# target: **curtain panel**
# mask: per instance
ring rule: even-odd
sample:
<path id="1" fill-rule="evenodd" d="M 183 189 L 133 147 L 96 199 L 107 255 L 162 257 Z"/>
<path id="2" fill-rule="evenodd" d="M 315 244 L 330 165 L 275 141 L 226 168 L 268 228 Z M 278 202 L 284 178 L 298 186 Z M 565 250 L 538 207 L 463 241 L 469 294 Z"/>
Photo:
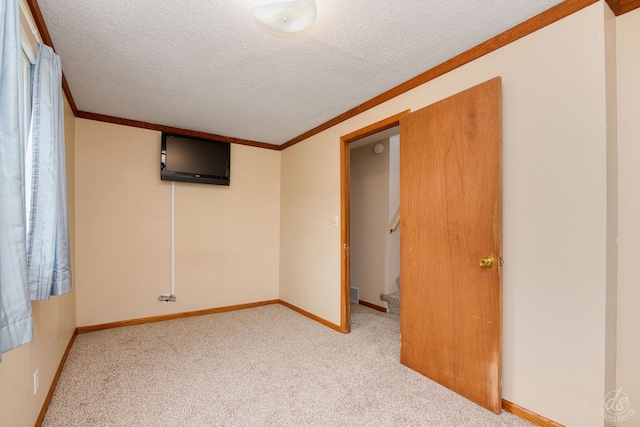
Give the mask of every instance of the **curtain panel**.
<path id="1" fill-rule="evenodd" d="M 18 0 L 0 0 L 0 240 L 0 354 L 33 341 L 32 315 L 27 282 L 27 270 L 24 185 L 24 169 L 25 147 L 24 122 L 26 118 L 22 116 L 24 102 L 22 91 L 23 86 L 21 41 Z"/>
<path id="2" fill-rule="evenodd" d="M 27 260 L 28 264 L 28 277 L 30 296 L 32 300 L 47 300 L 52 295 L 60 295 L 70 292 L 71 284 L 70 249 L 66 184 L 66 175 L 64 133 L 64 115 L 62 93 L 62 71 L 60 59 L 49 46 L 40 45 L 33 76 L 32 115 L 28 143 L 28 149 L 32 167 L 28 172 L 27 189 L 31 205 L 28 212 Z"/>

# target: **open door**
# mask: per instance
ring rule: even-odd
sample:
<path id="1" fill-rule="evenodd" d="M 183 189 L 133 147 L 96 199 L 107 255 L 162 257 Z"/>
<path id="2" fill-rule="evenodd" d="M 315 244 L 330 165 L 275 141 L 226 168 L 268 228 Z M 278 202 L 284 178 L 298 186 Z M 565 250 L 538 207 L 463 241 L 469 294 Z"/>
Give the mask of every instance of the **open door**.
<path id="1" fill-rule="evenodd" d="M 401 148 L 400 152 L 401 220 L 401 363 L 419 372 L 461 395 L 496 413 L 501 412 L 502 312 L 502 287 L 500 262 L 502 254 L 502 162 L 501 77 L 491 80 L 405 116 L 400 121 Z"/>

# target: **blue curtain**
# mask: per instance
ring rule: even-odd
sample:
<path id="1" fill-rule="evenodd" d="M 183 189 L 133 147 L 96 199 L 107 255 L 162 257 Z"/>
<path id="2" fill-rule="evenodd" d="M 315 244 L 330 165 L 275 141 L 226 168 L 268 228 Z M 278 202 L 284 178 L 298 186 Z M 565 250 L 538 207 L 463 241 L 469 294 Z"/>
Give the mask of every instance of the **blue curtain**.
<path id="1" fill-rule="evenodd" d="M 0 240 L 0 354 L 33 341 L 32 315 L 27 282 L 27 261 L 25 235 L 24 168 L 25 144 L 23 108 L 24 104 L 22 97 L 22 57 L 18 0 L 0 0 Z"/>
<path id="2" fill-rule="evenodd" d="M 64 134 L 64 115 L 62 95 L 62 72 L 60 59 L 49 46 L 40 45 L 33 76 L 32 114 L 28 145 L 32 162 L 31 174 L 27 189 L 30 193 L 30 206 L 28 212 L 27 256 L 29 292 L 32 300 L 46 300 L 52 295 L 59 295 L 70 292 L 71 286 L 70 248 L 66 186 L 66 176 Z"/>

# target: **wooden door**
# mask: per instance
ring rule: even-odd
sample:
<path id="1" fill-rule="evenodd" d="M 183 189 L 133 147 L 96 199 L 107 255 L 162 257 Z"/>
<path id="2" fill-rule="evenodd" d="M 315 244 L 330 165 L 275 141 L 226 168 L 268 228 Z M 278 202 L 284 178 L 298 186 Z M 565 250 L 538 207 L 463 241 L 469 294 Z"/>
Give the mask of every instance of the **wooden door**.
<path id="1" fill-rule="evenodd" d="M 501 412 L 502 294 L 500 258 L 502 254 L 501 79 L 498 77 L 403 117 L 400 121 L 401 238 L 401 363 L 496 413 Z M 491 256 L 492 265 L 480 267 L 480 259 Z"/>

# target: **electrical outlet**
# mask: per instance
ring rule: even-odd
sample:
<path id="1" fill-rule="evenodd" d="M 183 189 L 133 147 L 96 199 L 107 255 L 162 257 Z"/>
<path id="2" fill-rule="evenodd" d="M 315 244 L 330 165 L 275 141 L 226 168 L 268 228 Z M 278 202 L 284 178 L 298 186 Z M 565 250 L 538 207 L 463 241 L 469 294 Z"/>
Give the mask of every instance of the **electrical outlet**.
<path id="1" fill-rule="evenodd" d="M 33 376 L 34 395 L 37 394 L 37 393 L 39 389 L 39 369 L 36 369 Z"/>

